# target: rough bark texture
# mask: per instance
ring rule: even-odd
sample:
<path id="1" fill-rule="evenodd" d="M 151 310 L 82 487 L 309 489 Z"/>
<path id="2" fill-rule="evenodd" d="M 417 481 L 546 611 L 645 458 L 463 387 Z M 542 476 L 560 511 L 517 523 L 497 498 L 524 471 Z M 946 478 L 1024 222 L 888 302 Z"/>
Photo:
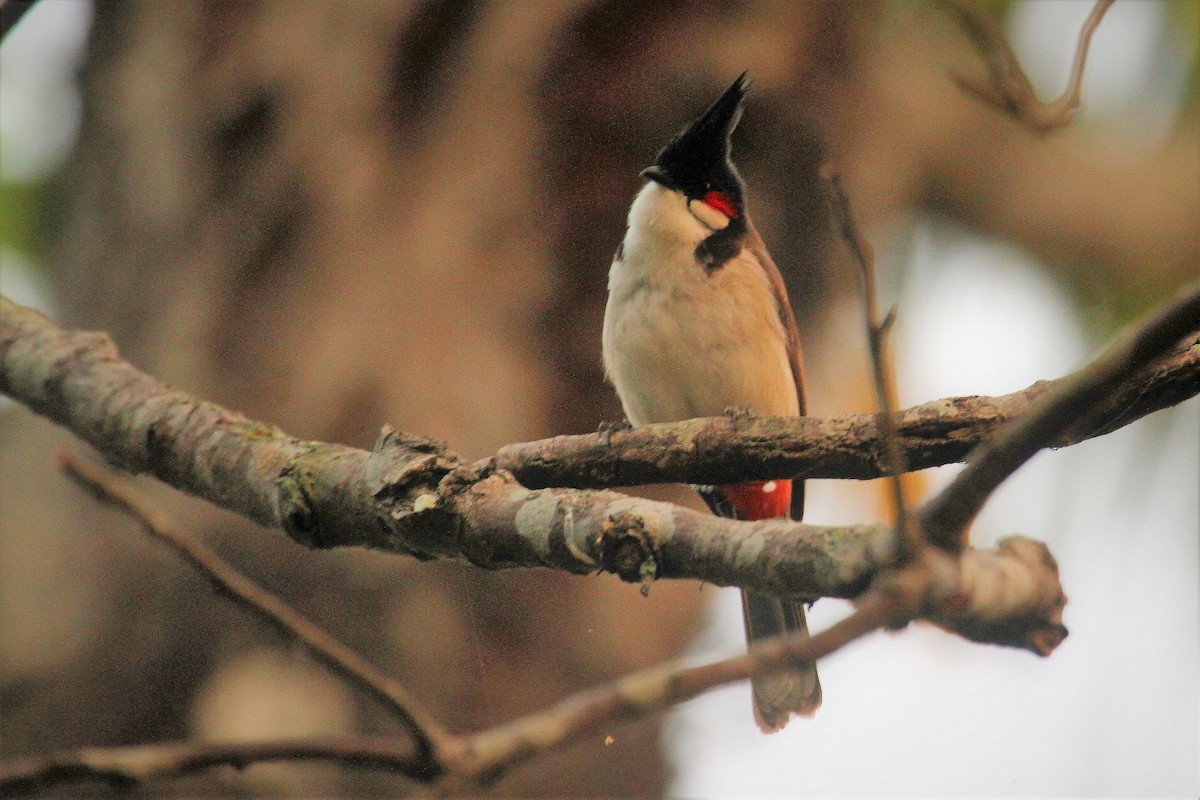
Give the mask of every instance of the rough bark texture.
<path id="1" fill-rule="evenodd" d="M 807 478 L 874 479 L 887 474 L 877 414 L 854 414 L 833 418 L 808 417 L 797 420 L 728 416 L 592 434 L 570 435 L 504 446 L 497 454 L 496 465 L 511 472 L 526 486 L 624 486 L 662 481 L 665 473 L 675 480 L 699 485 L 717 483 L 721 478 L 762 479 L 791 475 Z M 1038 399 L 1069 378 L 1041 381 L 1019 392 L 997 397 L 979 396 L 944 398 L 902 410 L 896 414 L 896 429 L 908 469 L 916 470 L 962 461 L 974 445 L 995 434 L 1003 424 L 1027 414 Z M 1071 427 L 1055 440 L 1054 447 L 1066 446 L 1110 432 L 1155 411 L 1173 406 L 1200 393 L 1200 336 L 1193 336 L 1106 400 L 1090 427 Z"/>
<path id="2" fill-rule="evenodd" d="M 521 453 L 539 469 L 555 449 L 578 468 L 587 455 L 600 455 L 598 468 L 584 471 L 585 481 L 608 484 L 613 463 L 605 451 L 632 449 L 571 436 L 502 449 L 506 458 L 487 458 L 468 465 L 441 443 L 384 427 L 370 452 L 335 443 L 298 439 L 274 427 L 163 385 L 120 358 L 110 339 L 103 334 L 61 330 L 41 314 L 0 298 L 0 391 L 70 430 L 122 469 L 145 474 L 269 527 L 282 529 L 291 539 L 313 548 L 360 546 L 419 558 L 466 560 L 481 568 L 544 567 L 577 574 L 608 572 L 647 585 L 656 578 L 686 578 L 808 598 L 858 596 L 880 567 L 904 556 L 893 552 L 887 526 L 815 527 L 780 519 L 746 523 L 701 514 L 673 505 L 606 491 L 526 487 L 512 477 L 524 471 Z M 940 544 L 950 552 L 960 549 L 967 524 L 1001 480 L 1049 442 L 1075 440 L 1128 415 L 1130 405 L 1155 407 L 1158 392 L 1178 402 L 1180 386 L 1199 392 L 1200 334 L 1179 335 L 1200 325 L 1200 288 L 1197 284 L 1075 374 L 1014 396 L 1024 406 L 1019 425 L 994 431 L 996 412 L 986 405 L 971 417 L 947 415 L 946 427 L 975 434 L 971 462 L 957 480 L 922 507 L 925 530 L 953 538 Z M 725 458 L 715 469 L 733 478 L 784 478 L 804 462 L 787 453 L 762 456 L 769 470 L 748 475 L 744 456 Z M 787 419 L 809 435 L 800 451 L 843 448 L 843 439 L 861 442 L 836 423 Z M 714 458 L 725 451 L 759 453 L 759 439 L 729 441 L 736 424 L 719 444 L 698 450 L 686 440 L 672 444 L 677 460 Z M 669 463 L 642 462 L 640 476 L 658 482 L 694 478 Z M 989 477 L 965 494 L 957 485 L 982 466 Z M 686 432 L 716 426 L 711 419 L 659 427 Z M 939 445 L 945 434 L 935 426 L 931 438 Z M 932 409 L 955 408 L 955 401 L 940 401 Z M 921 417 L 911 409 L 896 417 Z M 628 431 L 629 438 L 656 431 Z M 1183 371 L 1183 380 L 1163 379 Z"/>
<path id="3" fill-rule="evenodd" d="M 384 428 L 371 451 L 293 437 L 281 430 L 163 385 L 124 361 L 104 334 L 62 331 L 40 314 L 0 298 L 0 390 L 73 431 L 116 465 L 135 473 L 147 473 L 175 487 L 269 527 L 282 529 L 292 540 L 317 549 L 357 546 L 429 560 L 458 559 L 489 570 L 539 566 L 576 574 L 613 573 L 629 582 L 648 584 L 656 578 L 689 578 L 808 598 L 857 596 L 891 557 L 887 525 L 819 528 L 780 519 L 749 523 L 723 519 L 664 503 L 613 492 L 550 488 L 529 490 L 488 459 L 467 465 L 440 443 Z"/>

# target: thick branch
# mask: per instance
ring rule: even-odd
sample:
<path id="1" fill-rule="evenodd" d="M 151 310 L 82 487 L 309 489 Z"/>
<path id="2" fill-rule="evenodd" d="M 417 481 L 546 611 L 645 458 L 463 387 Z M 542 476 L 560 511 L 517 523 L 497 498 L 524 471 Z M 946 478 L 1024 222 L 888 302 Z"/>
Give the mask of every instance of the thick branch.
<path id="1" fill-rule="evenodd" d="M 357 545 L 427 558 L 463 558 L 483 568 L 543 566 L 581 574 L 604 569 L 636 582 L 661 577 L 689 578 L 795 596 L 857 596 L 894 556 L 883 526 L 824 528 L 783 521 L 735 522 L 609 491 L 529 490 L 488 462 L 466 468 L 438 443 L 384 429 L 373 452 L 292 438 L 281 431 L 162 385 L 121 360 L 105 335 L 60 330 L 42 315 L 0 298 L 0 390 L 76 433 L 126 470 L 151 473 L 164 482 L 285 532 L 301 543 L 321 547 Z M 704 478 L 807 476 L 806 461 L 777 447 L 781 436 L 826 465 L 864 464 L 881 471 L 872 415 L 834 420 L 714 419 L 614 433 L 607 448 L 601 435 L 573 452 L 573 458 L 593 456 L 599 464 L 584 475 L 630 479 L 626 464 L 639 480 L 711 482 Z M 1031 397 L 1046 389 L 1033 386 L 1028 392 L 996 400 L 941 401 L 901 413 L 898 426 L 911 468 L 930 465 L 921 431 L 933 428 L 932 450 L 961 454 L 1004 419 L 1027 411 Z M 1193 348 L 1152 369 L 1136 387 L 1117 391 L 1104 427 L 1168 404 L 1162 397 L 1192 396 L 1200 382 L 1200 348 Z M 638 457 L 637 447 L 664 435 L 677 437 L 675 444 Z M 545 463 L 536 450 L 560 445 L 561 439 L 521 447 L 534 452 L 526 464 Z"/>
<path id="2" fill-rule="evenodd" d="M 542 566 L 583 575 L 604 569 L 636 582 L 660 577 L 693 578 L 721 585 L 737 585 L 777 594 L 852 597 L 861 592 L 891 555 L 875 541 L 880 529 L 873 526 L 822 528 L 784 521 L 736 522 L 610 491 L 529 490 L 489 465 L 464 466 L 438 443 L 383 430 L 373 452 L 292 438 L 279 430 L 160 384 L 120 359 L 106 335 L 60 330 L 42 315 L 0 298 L 0 390 L 73 431 L 119 466 L 133 472 L 148 472 L 169 484 L 269 526 L 281 528 L 297 541 L 315 547 L 356 545 L 426 558 L 461 558 L 487 569 Z"/>

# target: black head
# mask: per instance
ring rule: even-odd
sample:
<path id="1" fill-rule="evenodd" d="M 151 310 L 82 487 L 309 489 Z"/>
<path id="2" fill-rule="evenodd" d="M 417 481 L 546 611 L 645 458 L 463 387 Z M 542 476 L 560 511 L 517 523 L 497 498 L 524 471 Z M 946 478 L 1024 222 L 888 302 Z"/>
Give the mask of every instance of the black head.
<path id="1" fill-rule="evenodd" d="M 744 72 L 703 114 L 677 135 L 658 155 L 654 165 L 644 170 L 642 176 L 684 194 L 691 199 L 708 201 L 711 196 L 712 204 L 725 211 L 721 204 L 731 205 L 735 217 L 741 216 L 744 208 L 744 194 L 742 180 L 730 158 L 731 147 L 730 138 L 741 117 L 744 98 L 751 84 Z M 711 192 L 720 193 L 713 198 Z"/>

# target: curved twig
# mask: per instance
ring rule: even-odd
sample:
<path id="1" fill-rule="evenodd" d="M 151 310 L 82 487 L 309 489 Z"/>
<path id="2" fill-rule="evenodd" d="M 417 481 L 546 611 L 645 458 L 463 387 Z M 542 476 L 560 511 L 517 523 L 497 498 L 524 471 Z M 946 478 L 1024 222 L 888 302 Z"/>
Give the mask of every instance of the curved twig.
<path id="1" fill-rule="evenodd" d="M 191 567 L 210 580 L 221 593 L 256 615 L 286 637 L 297 642 L 334 674 L 378 701 L 398 719 L 413 737 L 415 744 L 415 763 L 425 775 L 437 775 L 437 753 L 450 735 L 396 680 L 374 667 L 358 653 L 330 636 L 280 598 L 259 586 L 236 570 L 174 521 L 139 498 L 125 480 L 108 469 L 66 452 L 59 453 L 60 465 L 67 474 L 99 498 L 130 514 L 152 537 L 168 545 Z"/>
<path id="2" fill-rule="evenodd" d="M 666 664 L 639 671 L 604 686 L 578 693 L 543 711 L 465 738 L 466 773 L 485 782 L 495 779 L 514 766 L 609 725 L 647 716 L 695 697 L 714 688 L 778 669 L 786 669 L 798 661 L 814 661 L 889 623 L 893 610 L 883 595 L 871 595 L 852 616 L 811 637 L 778 637 L 753 645 L 745 654 L 696 667 Z"/>
<path id="3" fill-rule="evenodd" d="M 465 769 L 451 770 L 486 781 L 531 758 L 611 724 L 652 714 L 697 696 L 713 688 L 818 659 L 881 627 L 897 629 L 920 617 L 974 640 L 1002 641 L 1047 656 L 1067 635 L 1061 621 L 1065 600 L 1058 582 L 1057 567 L 1043 544 L 1015 536 L 980 558 L 956 558 L 926 545 L 902 568 L 883 575 L 858 599 L 856 613 L 814 636 L 779 637 L 753 645 L 745 654 L 696 667 L 666 664 L 646 669 L 603 686 L 573 696 L 545 710 L 465 739 Z"/>
<path id="4" fill-rule="evenodd" d="M 1046 133 L 1063 127 L 1070 122 L 1080 105 L 1082 80 L 1092 36 L 1114 0 L 1098 0 L 1081 29 L 1067 86 L 1058 98 L 1048 103 L 1039 100 L 1028 78 L 1002 32 L 985 10 L 962 0 L 941 0 L 940 4 L 954 18 L 983 58 L 988 68 L 989 78 L 985 81 L 953 71 L 951 75 L 960 87 L 987 104 L 1011 116 L 1035 132 Z"/>
<path id="5" fill-rule="evenodd" d="M 1056 566 L 1043 545 L 1016 536 L 991 553 L 966 552 L 958 559 L 927 546 L 902 569 L 882 575 L 860 599 L 856 613 L 813 637 L 782 637 L 757 644 L 743 655 L 695 667 L 665 663 L 571 696 L 543 710 L 475 734 L 449 737 L 437 755 L 440 772 L 431 772 L 413 750 L 388 739 L 323 739 L 236 745 L 175 743 L 134 747 L 92 748 L 0 765 L 0 797 L 25 793 L 57 784 L 89 779 L 103 780 L 121 787 L 151 780 L 179 777 L 211 766 L 247 764 L 282 759 L 331 759 L 349 765 L 396 770 L 423 782 L 441 776 L 441 788 L 446 791 L 492 782 L 518 765 L 605 727 L 653 714 L 719 686 L 792 666 L 796 661 L 818 659 L 881 627 L 898 628 L 921 616 L 971 639 L 1009 643 L 1046 655 L 1067 635 L 1061 624 L 1064 599 L 1058 583 Z"/>

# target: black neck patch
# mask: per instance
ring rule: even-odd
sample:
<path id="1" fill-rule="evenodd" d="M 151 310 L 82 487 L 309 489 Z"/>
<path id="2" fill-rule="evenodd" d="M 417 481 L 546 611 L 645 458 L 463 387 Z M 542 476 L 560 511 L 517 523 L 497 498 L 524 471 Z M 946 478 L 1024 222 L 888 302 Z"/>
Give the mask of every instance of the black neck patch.
<path id="1" fill-rule="evenodd" d="M 743 250 L 747 227 L 744 216 L 740 216 L 730 220 L 729 224 L 724 228 L 714 232 L 707 237 L 696 247 L 695 257 L 709 275 L 722 268 Z"/>

